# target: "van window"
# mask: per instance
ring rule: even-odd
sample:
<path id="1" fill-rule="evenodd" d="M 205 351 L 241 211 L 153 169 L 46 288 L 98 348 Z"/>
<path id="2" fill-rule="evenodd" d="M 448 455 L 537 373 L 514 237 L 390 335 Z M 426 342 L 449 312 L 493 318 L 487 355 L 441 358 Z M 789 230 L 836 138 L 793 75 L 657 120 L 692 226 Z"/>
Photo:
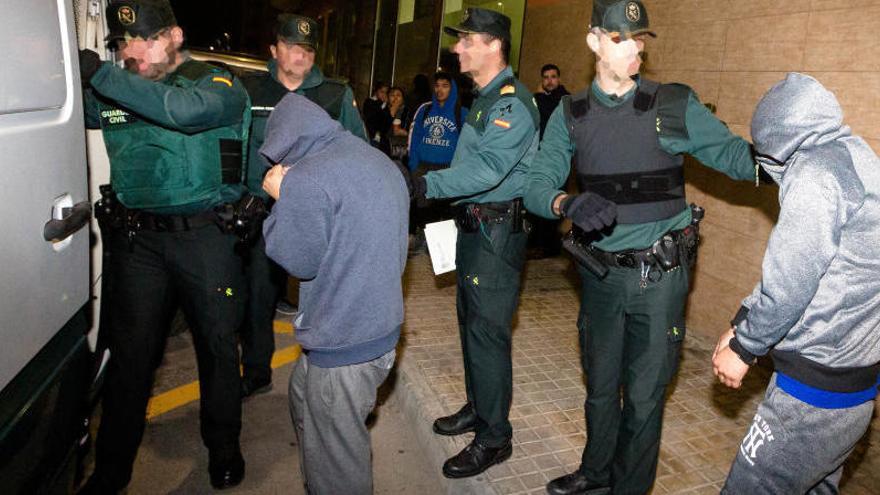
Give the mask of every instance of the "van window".
<path id="1" fill-rule="evenodd" d="M 43 0 L 3 0 L 4 15 L 0 15 L 0 71 L 0 115 L 63 107 L 65 102 L 66 85 L 61 28 L 57 10 L 58 2 Z M 18 15 L 8 15 L 15 11 Z"/>

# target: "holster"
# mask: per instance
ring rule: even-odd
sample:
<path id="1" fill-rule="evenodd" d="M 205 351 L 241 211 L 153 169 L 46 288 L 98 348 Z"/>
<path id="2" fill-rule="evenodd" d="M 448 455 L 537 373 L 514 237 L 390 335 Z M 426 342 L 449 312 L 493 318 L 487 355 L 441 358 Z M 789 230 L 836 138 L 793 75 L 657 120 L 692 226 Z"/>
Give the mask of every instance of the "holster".
<path id="1" fill-rule="evenodd" d="M 489 225 L 495 223 L 502 223 L 511 222 L 511 233 L 518 233 L 524 231 L 525 212 L 521 198 L 516 198 L 510 201 L 486 203 L 465 203 L 455 207 L 455 224 L 462 232 L 471 233 L 479 231 L 481 225 Z"/>
<path id="2" fill-rule="evenodd" d="M 668 232 L 655 241 L 649 248 L 638 250 L 628 250 L 616 252 L 607 252 L 594 247 L 587 239 L 587 235 L 576 226 L 563 238 L 563 247 L 568 251 L 584 266 L 600 278 L 604 277 L 609 267 L 636 269 L 644 266 L 655 267 L 664 272 L 670 271 L 683 265 L 692 268 L 696 261 L 699 239 L 699 224 L 704 215 L 704 210 L 695 204 L 691 204 L 692 219 L 691 224 L 682 229 Z"/>

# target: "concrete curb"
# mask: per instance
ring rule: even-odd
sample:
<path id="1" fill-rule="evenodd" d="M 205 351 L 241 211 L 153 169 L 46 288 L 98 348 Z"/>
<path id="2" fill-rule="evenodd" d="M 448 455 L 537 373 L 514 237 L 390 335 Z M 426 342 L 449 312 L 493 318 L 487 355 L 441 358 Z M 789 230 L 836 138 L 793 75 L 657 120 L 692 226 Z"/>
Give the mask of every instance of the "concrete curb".
<path id="1" fill-rule="evenodd" d="M 446 437 L 435 434 L 432 430 L 433 421 L 438 417 L 455 412 L 444 410 L 436 395 L 432 394 L 430 385 L 418 366 L 407 361 L 405 357 L 397 361 L 397 384 L 388 399 L 396 405 L 410 424 L 423 450 L 436 469 L 444 485 L 444 491 L 450 495 L 497 495 L 484 474 L 475 477 L 462 479 L 448 479 L 439 472 L 444 462 L 464 448 L 473 437 L 472 433 L 456 437 Z M 406 354 L 405 349 L 402 354 Z"/>

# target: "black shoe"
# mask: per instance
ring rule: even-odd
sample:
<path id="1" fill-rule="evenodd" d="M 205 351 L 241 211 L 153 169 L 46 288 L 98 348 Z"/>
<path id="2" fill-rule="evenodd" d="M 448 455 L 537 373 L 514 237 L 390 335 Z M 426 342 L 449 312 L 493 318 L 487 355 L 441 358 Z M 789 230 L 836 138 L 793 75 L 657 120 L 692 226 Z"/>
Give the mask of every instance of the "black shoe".
<path id="1" fill-rule="evenodd" d="M 579 472 L 568 474 L 550 481 L 546 486 L 547 493 L 550 495 L 602 495 L 610 492 L 610 487 L 589 482 L 585 476 Z"/>
<path id="2" fill-rule="evenodd" d="M 247 376 L 241 378 L 241 398 L 245 398 L 270 391 L 272 387 L 272 383 L 271 378 L 263 377 L 255 377 Z"/>
<path id="3" fill-rule="evenodd" d="M 449 416 L 438 418 L 433 424 L 433 431 L 438 434 L 452 436 L 474 431 L 477 419 L 476 413 L 472 403 L 468 402 L 457 412 Z"/>
<path id="4" fill-rule="evenodd" d="M 234 451 L 216 455 L 212 453 L 209 458 L 209 472 L 211 485 L 217 490 L 233 487 L 241 483 L 244 477 L 245 467 L 245 462 L 240 451 L 237 447 Z"/>
<path id="5" fill-rule="evenodd" d="M 509 459 L 512 453 L 512 446 L 509 440 L 505 445 L 495 448 L 486 446 L 480 443 L 475 440 L 459 453 L 446 461 L 443 466 L 442 471 L 444 476 L 448 478 L 462 478 L 474 476 L 480 474 L 493 465 L 501 463 Z"/>

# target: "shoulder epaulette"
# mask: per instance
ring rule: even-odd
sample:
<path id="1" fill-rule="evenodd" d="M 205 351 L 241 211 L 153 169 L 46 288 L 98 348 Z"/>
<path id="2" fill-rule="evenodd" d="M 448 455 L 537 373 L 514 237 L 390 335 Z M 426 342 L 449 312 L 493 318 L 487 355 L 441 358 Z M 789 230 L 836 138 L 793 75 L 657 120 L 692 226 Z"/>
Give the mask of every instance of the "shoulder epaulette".
<path id="1" fill-rule="evenodd" d="M 190 59 L 179 66 L 175 72 L 179 75 L 187 79 L 194 80 L 213 74 L 231 74 L 231 72 L 221 67 L 205 62 Z"/>

